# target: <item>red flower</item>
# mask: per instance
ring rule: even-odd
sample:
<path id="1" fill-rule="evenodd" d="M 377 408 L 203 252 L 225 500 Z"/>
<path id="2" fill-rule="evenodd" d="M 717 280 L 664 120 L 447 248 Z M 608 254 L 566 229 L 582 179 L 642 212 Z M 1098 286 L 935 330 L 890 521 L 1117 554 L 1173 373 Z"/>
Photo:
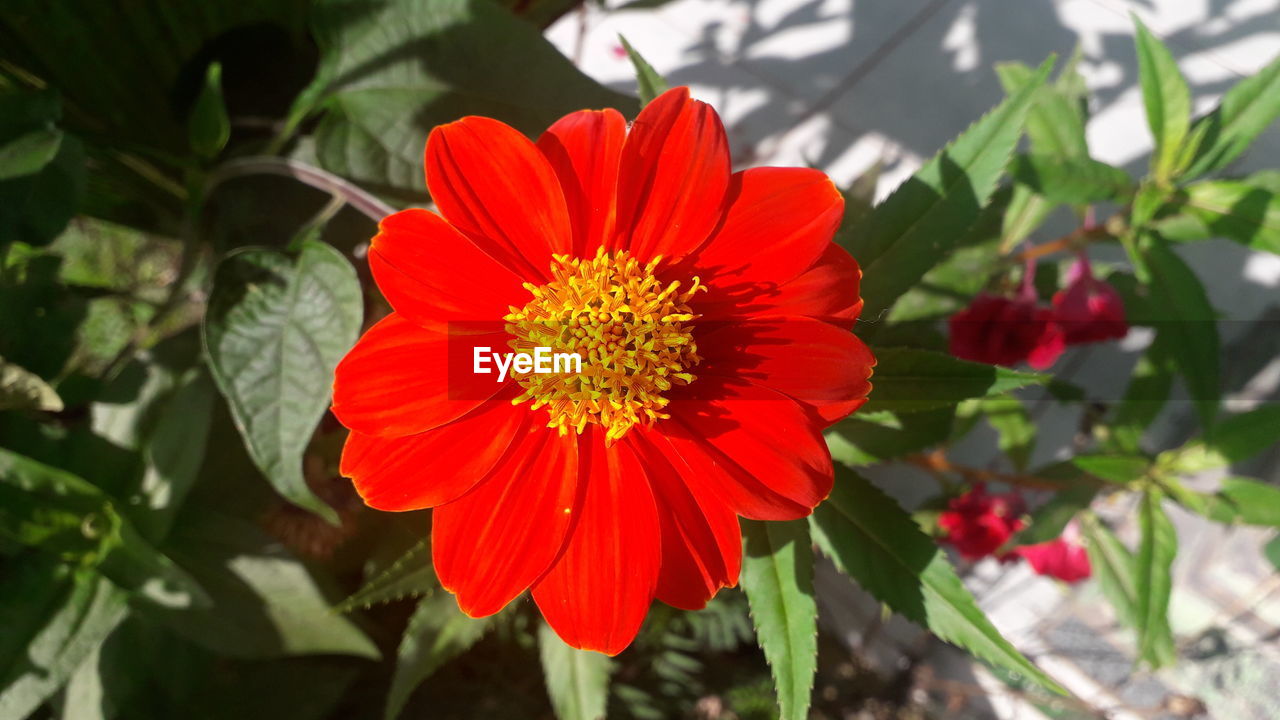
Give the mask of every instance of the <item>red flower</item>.
<path id="1" fill-rule="evenodd" d="M 535 144 L 496 120 L 471 116 L 433 130 L 426 146 L 426 184 L 441 214 L 411 209 L 384 219 L 369 254 L 373 276 L 395 311 L 367 332 L 336 370 L 333 411 L 351 431 L 340 466 L 369 505 L 389 512 L 434 507 L 431 550 L 438 578 L 472 617 L 496 613 L 527 588 L 550 625 L 572 646 L 615 654 L 632 642 L 654 597 L 679 608 L 700 609 L 721 587 L 736 585 L 742 558 L 738 516 L 766 520 L 803 518 L 829 494 L 834 473 L 821 430 L 865 403 L 874 358 L 850 330 L 860 310 L 858 265 L 831 240 L 843 212 L 842 196 L 824 174 L 810 169 L 760 168 L 731 174 L 726 135 L 715 112 L 679 87 L 650 102 L 629 128 L 617 111 L 580 111 L 558 120 Z M 540 345 L 584 356 L 580 374 L 513 372 L 505 378 L 473 372 L 476 348 L 527 351 Z"/>
<path id="2" fill-rule="evenodd" d="M 993 554 L 1024 526 L 1022 515 L 1025 511 L 1025 505 L 1020 496 L 1015 493 L 988 495 L 985 485 L 979 484 L 969 491 L 949 501 L 948 509 L 940 514 L 937 525 L 945 531 L 943 541 L 953 545 L 964 558 L 971 560 L 976 560 Z"/>
<path id="3" fill-rule="evenodd" d="M 1094 277 L 1087 257 L 1082 251 L 1069 272 L 1068 286 L 1054 295 L 1053 302 L 1058 323 L 1062 326 L 1067 344 L 1091 343 L 1123 338 L 1128 332 L 1123 301 L 1114 287 Z"/>
<path id="4" fill-rule="evenodd" d="M 1079 531 L 1078 524 L 1073 521 L 1067 525 L 1061 537 L 1048 542 L 1016 548 L 1013 553 L 1027 560 L 1037 574 L 1053 577 L 1068 583 L 1074 583 L 1091 576 L 1091 565 Z"/>
<path id="5" fill-rule="evenodd" d="M 1052 310 L 1038 306 L 1032 281 L 1033 271 L 1029 264 L 1021 290 L 1016 298 L 1007 298 L 983 293 L 978 295 L 970 306 L 949 318 L 950 352 L 957 358 L 992 364 L 1011 366 L 1024 361 L 1040 371 L 1051 366 L 1065 349 L 1065 338 Z"/>

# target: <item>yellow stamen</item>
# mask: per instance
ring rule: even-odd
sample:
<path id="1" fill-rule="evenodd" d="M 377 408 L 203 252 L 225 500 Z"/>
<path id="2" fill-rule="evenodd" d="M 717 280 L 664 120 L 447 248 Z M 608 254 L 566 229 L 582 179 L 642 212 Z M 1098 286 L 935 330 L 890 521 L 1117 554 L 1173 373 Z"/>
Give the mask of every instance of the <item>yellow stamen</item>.
<path id="1" fill-rule="evenodd" d="M 663 410 L 669 401 L 662 393 L 674 386 L 689 385 L 696 377 L 688 371 L 701 362 L 689 323 L 699 317 L 690 311 L 689 300 L 704 287 L 696 276 L 688 289 L 681 291 L 679 280 L 662 287 L 653 273 L 661 260 L 659 256 L 643 266 L 626 251 L 608 254 L 601 248 L 592 259 L 553 255 L 551 282 L 541 286 L 525 285 L 534 298 L 520 310 L 513 307 L 506 317 L 506 331 L 512 335 L 511 349 L 528 354 L 538 347 L 550 347 L 553 353 L 578 353 L 582 359 L 581 373 L 513 373 L 525 391 L 512 402 L 532 401 L 531 409 L 546 407 L 550 416 L 548 427 L 580 433 L 590 424 L 603 425 L 608 443 L 622 438 L 633 426 L 669 417 Z"/>

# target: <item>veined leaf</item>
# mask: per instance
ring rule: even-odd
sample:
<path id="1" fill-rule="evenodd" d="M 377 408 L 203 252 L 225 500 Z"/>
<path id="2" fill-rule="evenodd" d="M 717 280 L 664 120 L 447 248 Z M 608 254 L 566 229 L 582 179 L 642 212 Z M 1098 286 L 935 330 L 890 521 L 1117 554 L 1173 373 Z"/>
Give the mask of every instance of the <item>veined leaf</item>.
<path id="1" fill-rule="evenodd" d="M 1063 158 L 1045 155 L 1032 154 L 1016 156 L 1010 172 L 1015 179 L 1052 202 L 1068 204 L 1083 204 L 1121 201 L 1134 191 L 1134 183 L 1125 171 L 1105 163 L 1087 158 Z"/>
<path id="2" fill-rule="evenodd" d="M 1093 574 L 1122 624 L 1136 628 L 1138 624 L 1138 592 L 1136 584 L 1137 566 L 1133 555 L 1106 526 L 1090 513 L 1084 513 L 1082 527 Z"/>
<path id="3" fill-rule="evenodd" d="M 1217 415 L 1220 395 L 1219 342 L 1216 313 L 1210 304 L 1204 288 L 1192 270 L 1158 236 L 1144 235 L 1140 250 L 1142 256 L 1139 261 L 1148 276 L 1152 310 L 1164 316 L 1153 319 L 1159 334 L 1159 341 L 1175 351 L 1170 353 L 1182 376 L 1195 403 L 1203 426 L 1211 427 Z"/>
<path id="4" fill-rule="evenodd" d="M 931 630 L 942 639 L 962 647 L 984 661 L 1013 670 L 1043 686 L 1065 694 L 1061 687 L 1022 655 L 990 623 L 947 560 L 944 552 L 918 528 L 911 516 L 875 486 L 853 472 L 838 466 L 835 487 L 829 499 L 817 508 L 810 521 L 817 544 L 847 574 L 878 599 L 903 616 Z"/>
<path id="5" fill-rule="evenodd" d="M 424 539 L 412 547 L 384 571 L 364 584 L 360 589 L 335 607 L 335 612 L 349 612 L 359 607 L 368 607 L 375 604 L 391 602 L 411 596 L 425 596 L 435 591 L 439 585 L 432 566 L 429 540 Z"/>
<path id="6" fill-rule="evenodd" d="M 1177 549 L 1177 535 L 1161 505 L 1163 494 L 1152 487 L 1145 492 L 1139 510 L 1139 523 L 1141 530 L 1141 540 L 1136 560 L 1136 611 L 1139 651 L 1139 657 L 1154 667 L 1161 667 L 1175 662 L 1176 652 L 1173 635 L 1168 620 L 1168 608 L 1172 585 L 1171 568 Z"/>
<path id="7" fill-rule="evenodd" d="M 407 625 L 398 650 L 395 669 L 384 715 L 385 720 L 394 720 L 400 713 L 414 689 L 445 663 L 464 652 L 478 642 L 491 625 L 491 618 L 470 618 L 460 611 L 453 596 L 447 593 L 438 593 L 419 602 Z"/>
<path id="8" fill-rule="evenodd" d="M 638 107 L 636 100 L 608 90 L 581 72 L 532 26 L 490 0 L 322 0 L 312 7 L 314 31 L 323 55 L 313 94 L 326 112 L 316 134 L 316 154 L 324 168 L 350 177 L 373 189 L 399 191 L 404 197 L 418 196 L 423 188 L 422 151 L 431 127 L 473 114 L 498 118 L 534 137 L 562 115 L 584 108 L 616 107 L 630 118 Z"/>
<path id="9" fill-rule="evenodd" d="M 1023 89 L 979 120 L 928 162 L 873 211 L 851 240 L 852 253 L 865 270 L 863 283 L 864 317 L 875 319 L 936 264 L 946 258 L 976 219 L 995 188 L 1019 137 L 1036 92 L 1052 68 L 1052 58 L 1043 65 Z"/>
<path id="10" fill-rule="evenodd" d="M 1256 137 L 1272 123 L 1280 113 L 1280 56 L 1257 73 L 1243 79 L 1224 94 L 1218 107 L 1197 121 L 1193 127 L 1206 127 L 1203 140 L 1186 172 L 1187 176 L 1194 177 L 1220 170 L 1240 155 Z"/>
<path id="11" fill-rule="evenodd" d="M 624 36 L 619 35 L 619 41 L 626 52 L 635 69 L 637 81 L 638 94 L 642 106 L 647 104 L 667 90 L 668 85 L 663 77 L 653 69 L 651 65 L 634 49 Z"/>
<path id="12" fill-rule="evenodd" d="M 959 360 L 947 354 L 911 348 L 876 348 L 875 390 L 863 411 L 915 412 L 955 405 L 966 399 L 1000 394 L 1021 387 L 1048 382 L 1048 376 L 1011 370 L 1006 368 Z"/>
<path id="13" fill-rule="evenodd" d="M 785 522 L 742 521 L 745 544 L 741 583 L 750 605 L 757 636 L 773 674 L 782 720 L 804 720 L 808 715 L 817 659 L 817 613 L 813 585 L 814 559 L 807 521 L 802 519 Z"/>
<path id="14" fill-rule="evenodd" d="M 1187 137 L 1190 124 L 1191 101 L 1189 88 L 1168 48 L 1147 29 L 1143 23 L 1134 16 L 1139 75 L 1147 118 L 1156 146 L 1152 161 L 1152 169 L 1159 180 L 1171 180 L 1175 171 L 1178 154 L 1184 150 L 1183 142 Z"/>
<path id="15" fill-rule="evenodd" d="M 362 291 L 354 270 L 340 252 L 320 242 L 305 242 L 296 260 L 272 250 L 249 248 L 228 255 L 218 267 L 204 325 L 205 344 L 214 378 L 228 403 L 236 423 L 257 466 L 284 498 L 337 524 L 337 514 L 310 490 L 303 475 L 302 455 L 327 407 L 335 366 L 356 340 L 363 317 Z"/>
<path id="16" fill-rule="evenodd" d="M 538 637 L 541 662 L 547 689 L 558 720 L 603 720 L 606 709 L 611 662 L 607 656 L 596 652 L 578 650 L 565 644 L 548 625 L 544 623 L 539 628 Z"/>

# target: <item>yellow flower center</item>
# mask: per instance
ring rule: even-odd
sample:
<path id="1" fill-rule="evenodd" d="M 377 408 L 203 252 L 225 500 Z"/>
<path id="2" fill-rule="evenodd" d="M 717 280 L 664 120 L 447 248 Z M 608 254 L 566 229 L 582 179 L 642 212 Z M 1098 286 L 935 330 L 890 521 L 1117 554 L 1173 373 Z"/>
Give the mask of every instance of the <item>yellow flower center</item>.
<path id="1" fill-rule="evenodd" d="M 696 319 L 687 302 L 704 287 L 696 276 L 683 292 L 677 280 L 663 287 L 653 275 L 661 257 L 642 265 L 625 250 L 610 254 L 600 249 L 592 260 L 553 255 L 552 280 L 544 285 L 524 284 L 534 297 L 522 309 L 513 308 L 505 318 L 507 331 L 514 337 L 509 346 L 518 353 L 530 353 L 543 346 L 555 353 L 576 353 L 581 359 L 581 372 L 514 373 L 524 392 L 512 402 L 518 404 L 532 399 L 531 410 L 546 406 L 550 416 L 549 426 L 566 435 L 571 428 L 580 434 L 589 423 L 604 426 L 609 443 L 623 437 L 632 426 L 669 417 L 662 409 L 670 402 L 662 394 L 674 386 L 691 384 L 696 377 L 688 371 L 700 362 L 690 323 Z"/>

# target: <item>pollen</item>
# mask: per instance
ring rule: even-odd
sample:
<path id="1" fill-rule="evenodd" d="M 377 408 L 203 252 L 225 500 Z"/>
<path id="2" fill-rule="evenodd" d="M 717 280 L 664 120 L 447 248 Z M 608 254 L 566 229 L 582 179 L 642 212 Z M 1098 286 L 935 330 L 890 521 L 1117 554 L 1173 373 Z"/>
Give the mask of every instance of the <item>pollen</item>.
<path id="1" fill-rule="evenodd" d="M 697 292 L 707 289 L 696 276 L 683 290 L 679 280 L 663 285 L 655 275 L 661 256 L 643 265 L 626 251 L 607 253 L 601 248 L 592 259 L 553 255 L 552 280 L 544 285 L 524 284 L 533 297 L 523 308 L 512 307 L 505 319 L 513 351 L 528 353 L 539 347 L 550 347 L 554 353 L 577 353 L 582 360 L 579 372 L 513 373 L 524 392 L 512 401 L 516 404 L 532 401 L 531 409 L 548 408 L 549 426 L 563 434 L 583 432 L 590 423 L 603 426 L 608 443 L 620 439 L 636 424 L 650 425 L 669 416 L 664 410 L 670 400 L 663 395 L 674 387 L 688 385 L 696 379 L 690 370 L 700 363 L 691 323 L 698 318 L 688 304 Z"/>

